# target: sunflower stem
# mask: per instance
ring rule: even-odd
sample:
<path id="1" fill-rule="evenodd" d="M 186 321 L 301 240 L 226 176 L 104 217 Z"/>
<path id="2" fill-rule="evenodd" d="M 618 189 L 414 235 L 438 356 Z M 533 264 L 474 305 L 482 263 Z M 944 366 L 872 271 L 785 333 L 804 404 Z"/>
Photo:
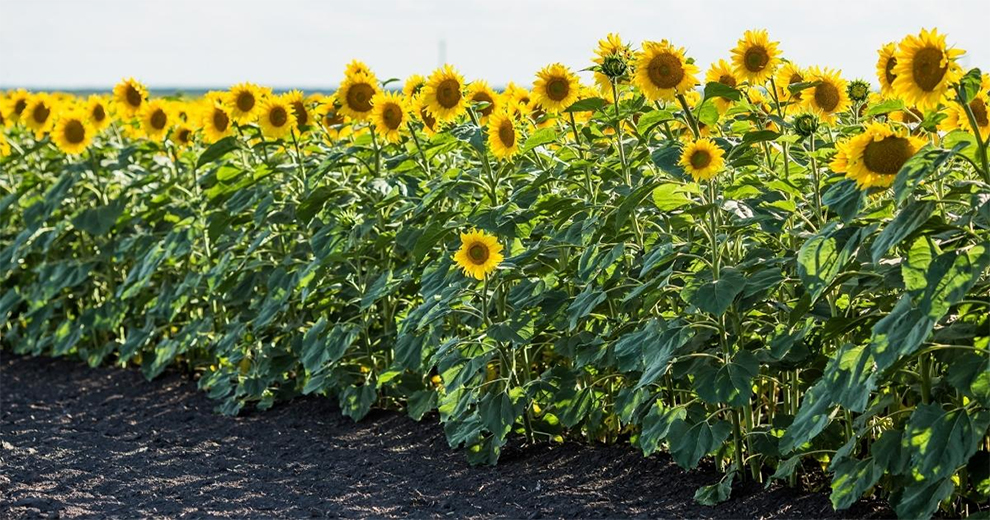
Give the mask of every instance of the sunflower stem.
<path id="1" fill-rule="evenodd" d="M 416 147 L 419 154 L 425 170 L 428 176 L 432 177 L 431 168 L 417 135 L 416 131 L 413 126 L 411 122 L 407 122 L 407 126 L 410 131 Z"/>
<path id="2" fill-rule="evenodd" d="M 982 174 L 986 183 L 990 184 L 990 166 L 988 166 L 987 148 L 987 144 L 982 138 L 978 123 L 961 86 L 957 86 L 956 91 L 957 95 L 956 100 L 961 106 L 966 114 L 974 135 L 976 141 L 982 167 Z"/>
<path id="3" fill-rule="evenodd" d="M 298 171 L 301 178 L 301 182 L 304 193 L 309 191 L 309 181 L 303 161 L 300 148 L 294 129 L 290 129 L 290 133 L 294 146 Z"/>
<path id="4" fill-rule="evenodd" d="M 677 94 L 676 97 L 684 112 L 687 121 L 695 139 L 700 138 L 700 130 L 698 125 L 685 98 L 682 94 Z"/>

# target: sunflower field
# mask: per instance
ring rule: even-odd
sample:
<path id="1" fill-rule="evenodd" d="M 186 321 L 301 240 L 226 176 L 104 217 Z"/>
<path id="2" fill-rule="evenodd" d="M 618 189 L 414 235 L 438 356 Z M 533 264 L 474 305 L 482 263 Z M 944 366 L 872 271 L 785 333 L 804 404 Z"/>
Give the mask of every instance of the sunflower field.
<path id="1" fill-rule="evenodd" d="M 961 68 L 959 51 L 938 30 L 925 30 L 880 48 L 874 81 L 846 80 L 837 70 L 790 63 L 765 30 L 752 30 L 726 57 L 704 70 L 666 39 L 632 46 L 612 33 L 600 42 L 586 69 L 595 84 L 581 84 L 578 69 L 554 63 L 539 71 L 529 87 L 468 81 L 449 64 L 424 77 L 382 81 L 363 62 L 350 63 L 336 91 L 306 95 L 244 83 L 199 97 L 151 97 L 140 81 L 125 79 L 104 97 L 8 90 L 0 99 L 0 346 L 18 354 L 78 357 L 91 365 L 137 366 L 151 379 L 173 365 L 192 373 L 225 415 L 311 393 L 331 397 L 356 421 L 376 406 L 440 420 L 449 442 L 475 463 L 495 464 L 506 442 L 630 442 L 647 456 L 662 450 L 687 469 L 708 458 L 725 472 L 722 481 L 696 491 L 700 504 L 724 502 L 739 481 L 797 486 L 803 475 L 827 473 L 834 507 L 842 511 L 864 496 L 883 497 L 900 518 L 985 514 L 990 493 L 990 169 L 988 161 L 990 75 Z"/>

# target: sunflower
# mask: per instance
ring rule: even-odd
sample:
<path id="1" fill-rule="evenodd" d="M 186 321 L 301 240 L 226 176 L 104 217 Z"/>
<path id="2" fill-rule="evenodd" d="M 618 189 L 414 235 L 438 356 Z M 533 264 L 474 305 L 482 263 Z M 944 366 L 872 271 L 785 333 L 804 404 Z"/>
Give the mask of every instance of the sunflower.
<path id="1" fill-rule="evenodd" d="M 224 104 L 231 118 L 238 123 L 245 123 L 254 119 L 257 115 L 267 92 L 260 87 L 251 83 L 241 83 L 231 87 L 224 97 Z"/>
<path id="2" fill-rule="evenodd" d="M 91 143 L 95 132 L 88 122 L 89 116 L 84 112 L 76 110 L 61 114 L 52 132 L 52 139 L 58 148 L 68 155 L 77 155 L 83 153 Z"/>
<path id="3" fill-rule="evenodd" d="M 632 62 L 634 55 L 629 45 L 624 43 L 619 35 L 614 33 L 608 33 L 604 39 L 599 40 L 593 61 L 601 68 L 604 64 L 606 59 L 619 59 L 625 64 L 628 73 L 628 64 Z M 608 102 L 613 102 L 614 96 L 612 81 L 608 75 L 601 71 L 595 70 L 594 75 L 595 83 L 604 99 Z"/>
<path id="4" fill-rule="evenodd" d="M 847 92 L 848 82 L 841 78 L 839 71 L 834 71 L 828 68 L 821 69 L 816 66 L 808 70 L 808 81 L 816 83 L 818 85 L 806 89 L 802 98 L 803 109 L 814 113 L 827 122 L 833 122 L 836 115 L 848 109 L 851 104 Z"/>
<path id="5" fill-rule="evenodd" d="M 257 120 L 263 136 L 268 138 L 277 140 L 282 138 L 289 134 L 292 129 L 296 124 L 296 120 L 292 106 L 283 96 L 269 96 L 262 104 L 258 111 Z"/>
<path id="6" fill-rule="evenodd" d="M 706 83 L 719 83 L 736 89 L 738 82 L 732 69 L 729 63 L 722 59 L 717 62 L 712 64 L 706 73 Z M 718 97 L 713 100 L 720 113 L 724 113 L 732 104 L 731 100 Z"/>
<path id="7" fill-rule="evenodd" d="M 130 118 L 135 116 L 143 106 L 148 97 L 147 89 L 144 85 L 132 78 L 128 78 L 123 80 L 114 87 L 113 92 L 114 101 L 118 108 L 118 114 L 122 114 L 125 118 Z"/>
<path id="8" fill-rule="evenodd" d="M 309 130 L 313 118 L 311 113 L 309 101 L 304 98 L 304 94 L 298 90 L 293 90 L 283 95 L 283 99 L 291 106 L 296 123 L 296 130 L 301 135 Z"/>
<path id="9" fill-rule="evenodd" d="M 389 143 L 396 143 L 400 141 L 402 135 L 406 132 L 409 119 L 409 110 L 403 94 L 392 92 L 384 92 L 376 95 L 373 99 L 372 121 L 377 132 Z"/>
<path id="10" fill-rule="evenodd" d="M 162 100 L 157 99 L 147 102 L 138 114 L 141 128 L 147 138 L 154 141 L 160 141 L 164 139 L 168 131 L 174 124 L 175 120 L 168 102 Z"/>
<path id="11" fill-rule="evenodd" d="M 896 44 L 892 42 L 884 45 L 878 52 L 879 57 L 876 66 L 877 75 L 880 85 L 880 91 L 883 96 L 890 97 L 893 93 L 893 84 L 896 77 L 893 71 L 897 62 L 895 55 L 896 49 Z"/>
<path id="12" fill-rule="evenodd" d="M 892 126 L 877 121 L 869 124 L 863 133 L 836 143 L 837 152 L 830 165 L 832 170 L 838 173 L 844 173 L 847 178 L 855 180 L 860 189 L 879 187 L 884 188 L 890 186 L 903 165 L 925 144 L 924 139 L 910 135 L 905 128 Z"/>
<path id="13" fill-rule="evenodd" d="M 406 79 L 403 88 L 403 93 L 409 100 L 417 96 L 425 85 L 426 79 L 421 75 L 417 74 L 413 74 Z"/>
<path id="14" fill-rule="evenodd" d="M 806 81 L 807 72 L 797 65 L 787 60 L 776 73 L 774 83 L 777 90 L 777 99 L 782 103 L 787 102 L 787 111 L 792 112 L 797 111 L 800 107 L 803 95 L 807 89 L 795 92 L 791 92 L 789 87 Z"/>
<path id="15" fill-rule="evenodd" d="M 366 75 L 377 82 L 375 74 L 371 70 L 364 62 L 354 59 L 345 67 L 345 76 L 347 77 L 361 75 Z"/>
<path id="16" fill-rule="evenodd" d="M 985 89 L 976 95 L 968 104 L 980 133 L 981 139 L 985 141 L 990 137 L 990 117 L 988 117 L 988 106 L 990 106 L 990 96 Z M 947 113 L 947 117 L 939 124 L 939 128 L 946 131 L 958 129 L 973 133 L 973 128 L 971 123 L 968 118 L 965 108 L 957 103 L 952 103 L 948 108 Z"/>
<path id="17" fill-rule="evenodd" d="M 438 132 L 442 125 L 433 117 L 428 108 L 422 95 L 415 98 L 412 104 L 412 110 L 415 116 L 423 125 L 423 130 L 426 135 L 430 137 L 434 136 Z"/>
<path id="18" fill-rule="evenodd" d="M 545 67 L 537 73 L 537 78 L 534 82 L 531 94 L 533 103 L 547 113 L 552 114 L 560 113 L 579 99 L 580 91 L 579 78 L 565 66 L 559 63 L 555 63 Z"/>
<path id="19" fill-rule="evenodd" d="M 0 103 L 0 111 L 2 111 L 4 118 L 4 126 L 11 126 L 21 121 L 21 117 L 28 104 L 31 95 L 24 89 L 18 89 L 8 93 L 4 98 L 3 103 Z"/>
<path id="20" fill-rule="evenodd" d="M 489 116 L 500 108 L 500 96 L 483 80 L 476 80 L 467 85 L 467 97 L 471 103 L 487 103 L 487 106 L 479 110 L 478 113 L 482 124 L 486 122 Z"/>
<path id="21" fill-rule="evenodd" d="M 462 245 L 454 256 L 454 260 L 464 271 L 466 276 L 471 276 L 482 281 L 488 273 L 495 271 L 504 258 L 501 253 L 503 246 L 498 242 L 496 237 L 489 235 L 482 231 L 474 230 L 470 232 L 460 234 Z"/>
<path id="22" fill-rule="evenodd" d="M 519 153 L 520 135 L 517 125 L 513 116 L 505 111 L 499 111 L 492 115 L 488 122 L 487 131 L 487 138 L 489 147 L 496 158 L 504 160 L 508 160 Z"/>
<path id="23" fill-rule="evenodd" d="M 366 120 L 370 117 L 372 109 L 372 100 L 378 92 L 377 81 L 374 76 L 362 72 L 346 75 L 345 80 L 341 83 L 336 96 L 341 105 L 340 110 L 342 114 L 355 120 L 362 121 Z"/>
<path id="24" fill-rule="evenodd" d="M 184 123 L 173 128 L 170 138 L 175 145 L 180 148 L 184 148 L 190 146 L 193 142 L 195 133 L 193 129 Z"/>
<path id="25" fill-rule="evenodd" d="M 748 30 L 744 33 L 744 37 L 738 41 L 737 46 L 731 51 L 733 55 L 732 59 L 737 78 L 747 81 L 752 85 L 762 84 L 772 76 L 777 65 L 779 53 L 778 42 L 771 42 L 765 29 L 759 30 Z"/>
<path id="26" fill-rule="evenodd" d="M 512 82 L 509 82 L 502 94 L 503 100 L 503 105 L 505 109 L 511 111 L 515 117 L 520 117 L 529 114 L 529 107 L 531 100 L 530 91 Z"/>
<path id="27" fill-rule="evenodd" d="M 39 93 L 31 96 L 22 114 L 22 118 L 24 123 L 29 129 L 34 130 L 36 138 L 40 139 L 45 133 L 51 129 L 55 119 L 56 105 L 55 101 L 50 95 L 43 93 Z"/>
<path id="28" fill-rule="evenodd" d="M 673 100 L 676 94 L 683 94 L 694 88 L 699 83 L 695 75 L 699 73 L 698 67 L 686 60 L 683 48 L 677 48 L 665 39 L 660 42 L 646 41 L 642 43 L 642 50 L 637 54 L 636 63 L 636 70 L 633 80 L 649 101 L 666 100 Z"/>
<path id="29" fill-rule="evenodd" d="M 109 126 L 111 119 L 109 111 L 109 106 L 106 99 L 102 96 L 92 95 L 87 100 L 85 109 L 88 119 L 89 124 L 98 132 Z"/>
<path id="30" fill-rule="evenodd" d="M 464 81 L 462 76 L 450 65 L 445 65 L 431 74 L 421 93 L 427 109 L 438 122 L 443 123 L 454 120 L 466 111 L 467 103 L 466 98 L 463 94 Z"/>
<path id="31" fill-rule="evenodd" d="M 320 123 L 325 132 L 325 136 L 328 142 L 332 142 L 347 137 L 350 133 L 351 128 L 346 117 L 340 113 L 339 107 L 336 106 L 334 96 L 328 96 L 321 100 L 319 109 Z"/>
<path id="32" fill-rule="evenodd" d="M 711 179 L 724 167 L 723 150 L 716 145 L 711 139 L 703 138 L 694 141 L 685 146 L 678 163 L 698 182 Z"/>
<path id="33" fill-rule="evenodd" d="M 896 62 L 892 70 L 894 76 L 892 87 L 895 94 L 909 105 L 916 105 L 923 110 L 935 108 L 939 103 L 951 84 L 959 80 L 963 71 L 956 61 L 965 52 L 958 49 L 946 48 L 945 34 L 938 34 L 937 29 L 931 31 L 923 30 L 918 36 L 910 35 L 900 42 L 894 56 Z"/>
<path id="34" fill-rule="evenodd" d="M 11 155 L 11 148 L 4 134 L 0 131 L 0 157 L 5 157 Z"/>
<path id="35" fill-rule="evenodd" d="M 216 142 L 233 133 L 232 122 L 231 118 L 227 110 L 221 100 L 223 95 L 208 95 L 205 97 L 203 107 L 200 114 L 200 122 L 203 132 L 204 142 L 211 144 Z"/>

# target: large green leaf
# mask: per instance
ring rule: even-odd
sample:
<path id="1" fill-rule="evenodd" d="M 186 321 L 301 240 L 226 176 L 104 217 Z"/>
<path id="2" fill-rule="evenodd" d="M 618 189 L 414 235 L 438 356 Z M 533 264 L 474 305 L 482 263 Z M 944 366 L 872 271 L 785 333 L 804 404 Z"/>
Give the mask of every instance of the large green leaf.
<path id="1" fill-rule="evenodd" d="M 742 406 L 748 402 L 752 393 L 752 382 L 759 370 L 759 363 L 753 354 L 745 350 L 741 350 L 732 356 L 729 362 L 716 367 L 711 364 L 705 364 L 700 367 L 695 374 L 694 387 L 699 396 L 706 401 L 713 404 L 728 404 L 732 406 Z"/>
<path id="2" fill-rule="evenodd" d="M 960 408 L 946 410 L 939 404 L 920 404 L 911 415 L 905 428 L 904 441 L 910 454 L 912 470 L 920 477 L 929 480 L 936 480 L 953 475 L 958 467 L 964 465 L 977 449 L 990 424 L 990 412 L 985 410 L 977 411 L 970 411 Z"/>
<path id="3" fill-rule="evenodd" d="M 935 207 L 934 201 L 913 201 L 906 206 L 887 226 L 881 233 L 872 246 L 872 260 L 876 263 L 893 247 L 900 243 L 907 236 L 928 220 Z"/>
<path id="4" fill-rule="evenodd" d="M 735 268 L 726 268 L 720 271 L 719 277 L 715 279 L 711 270 L 705 270 L 691 277 L 680 294 L 681 298 L 686 302 L 696 306 L 701 310 L 717 317 L 725 313 L 735 298 L 744 289 L 746 282 L 745 276 Z"/>
<path id="5" fill-rule="evenodd" d="M 673 420 L 669 428 L 667 437 L 669 441 L 671 454 L 678 465 L 686 469 L 691 469 L 696 467 L 701 458 L 712 452 L 721 445 L 729 437 L 731 426 L 727 421 L 717 421 L 714 425 L 710 425 L 706 420 L 691 424 L 680 418 Z"/>
<path id="6" fill-rule="evenodd" d="M 859 245 L 861 235 L 859 227 L 838 227 L 833 223 L 828 225 L 817 234 L 805 242 L 798 254 L 798 274 L 809 293 L 813 303 L 827 289 L 840 271 L 852 257 Z"/>

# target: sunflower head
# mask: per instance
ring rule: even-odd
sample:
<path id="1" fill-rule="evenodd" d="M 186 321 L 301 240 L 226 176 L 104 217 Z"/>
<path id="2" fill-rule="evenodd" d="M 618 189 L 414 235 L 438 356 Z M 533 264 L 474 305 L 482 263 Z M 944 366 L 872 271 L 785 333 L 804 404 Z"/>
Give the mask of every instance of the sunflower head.
<path id="1" fill-rule="evenodd" d="M 629 44 L 624 43 L 619 35 L 614 33 L 609 33 L 605 38 L 599 41 L 593 61 L 597 64 L 594 70 L 595 82 L 604 98 L 610 101 L 614 100 L 613 83 L 627 83 L 634 55 Z"/>
<path id="2" fill-rule="evenodd" d="M 88 99 L 85 106 L 85 110 L 90 124 L 97 132 L 107 127 L 111 121 L 111 115 L 109 111 L 109 105 L 103 96 L 92 95 Z"/>
<path id="3" fill-rule="evenodd" d="M 962 70 L 957 60 L 965 51 L 946 47 L 945 34 L 939 34 L 936 28 L 931 31 L 924 30 L 918 35 L 910 35 L 900 42 L 894 56 L 896 62 L 893 66 L 892 72 L 894 76 L 892 86 L 894 93 L 909 105 L 915 105 L 924 111 L 937 107 L 952 83 L 957 82 L 962 75 Z"/>
<path id="4" fill-rule="evenodd" d="M 74 110 L 62 114 L 55 125 L 52 134 L 52 139 L 58 148 L 68 155 L 77 155 L 83 153 L 91 143 L 95 132 L 88 122 L 88 116 L 82 111 Z"/>
<path id="5" fill-rule="evenodd" d="M 204 98 L 202 108 L 200 112 L 200 125 L 203 131 L 204 141 L 209 144 L 217 141 L 232 134 L 233 132 L 233 122 L 227 109 L 222 101 L 222 95 L 208 94 Z"/>
<path id="6" fill-rule="evenodd" d="M 376 77 L 369 67 L 362 61 L 354 59 L 345 67 L 345 77 L 360 75 L 366 76 L 370 78 L 375 82 L 377 82 Z"/>
<path id="7" fill-rule="evenodd" d="M 464 271 L 465 275 L 473 277 L 482 281 L 488 274 L 495 271 L 504 258 L 502 254 L 502 245 L 498 242 L 496 237 L 489 235 L 482 231 L 473 230 L 469 232 L 461 234 L 461 246 L 454 256 L 454 260 Z"/>
<path id="8" fill-rule="evenodd" d="M 847 81 L 841 78 L 839 71 L 834 71 L 828 68 L 821 69 L 813 66 L 808 72 L 808 80 L 817 84 L 803 91 L 802 101 L 805 110 L 812 112 L 828 122 L 835 121 L 836 115 L 850 108 L 850 102 L 848 94 Z"/>
<path id="9" fill-rule="evenodd" d="M 699 72 L 698 67 L 685 57 L 683 48 L 676 48 L 667 39 L 659 42 L 649 41 L 643 42 L 642 49 L 637 55 L 633 82 L 650 101 L 665 100 L 673 100 L 677 94 L 683 94 L 693 89 L 698 83 L 696 76 Z"/>
<path id="10" fill-rule="evenodd" d="M 503 110 L 492 115 L 488 122 L 487 131 L 487 136 L 489 147 L 495 157 L 502 160 L 508 160 L 518 154 L 521 140 L 518 125 L 513 115 L 507 111 Z"/>
<path id="11" fill-rule="evenodd" d="M 961 130 L 975 134 L 978 130 L 982 140 L 987 141 L 990 137 L 990 117 L 988 117 L 988 105 L 990 105 L 990 93 L 986 90 L 980 90 L 968 104 L 969 109 L 972 114 L 976 126 L 970 121 L 965 107 L 957 103 L 950 104 L 946 112 L 946 118 L 939 123 L 939 129 L 944 131 Z"/>
<path id="12" fill-rule="evenodd" d="M 578 77 L 565 66 L 559 63 L 555 63 L 545 67 L 537 73 L 537 77 L 533 84 L 532 95 L 532 100 L 547 113 L 556 114 L 561 112 L 578 100 L 580 89 Z"/>
<path id="13" fill-rule="evenodd" d="M 733 64 L 737 77 L 747 81 L 752 85 L 758 85 L 763 83 L 772 76 L 779 60 L 780 53 L 777 42 L 770 41 L 766 29 L 747 30 L 732 51 Z"/>
<path id="14" fill-rule="evenodd" d="M 38 93 L 31 96 L 21 116 L 24 123 L 28 128 L 34 131 L 38 139 L 51 129 L 55 121 L 57 103 L 54 97 L 44 93 Z"/>
<path id="15" fill-rule="evenodd" d="M 422 96 L 418 96 L 413 100 L 411 108 L 415 119 L 419 120 L 422 124 L 424 133 L 428 136 L 432 137 L 439 131 L 442 126 L 430 112 Z"/>
<path id="16" fill-rule="evenodd" d="M 803 113 L 796 116 L 791 122 L 796 134 L 802 137 L 808 137 L 814 135 L 818 128 L 819 124 L 818 118 L 814 114 L 808 113 Z"/>
<path id="17" fill-rule="evenodd" d="M 464 79 L 451 65 L 445 65 L 432 73 L 423 88 L 421 95 L 427 109 L 436 120 L 441 123 L 452 121 L 466 112 L 468 102 L 464 92 Z"/>
<path id="18" fill-rule="evenodd" d="M 467 96 L 470 102 L 478 107 L 477 112 L 482 123 L 487 122 L 488 117 L 493 113 L 500 108 L 500 96 L 483 80 L 476 80 L 467 85 Z M 483 104 L 483 107 L 478 105 Z"/>
<path id="19" fill-rule="evenodd" d="M 263 136 L 267 138 L 278 140 L 289 134 L 296 125 L 296 120 L 291 103 L 284 96 L 269 96 L 262 104 L 258 112 L 257 121 Z"/>
<path id="20" fill-rule="evenodd" d="M 240 83 L 231 87 L 224 99 L 225 108 L 233 120 L 242 123 L 249 122 L 255 118 L 262 104 L 264 97 L 271 92 L 251 83 Z"/>
<path id="21" fill-rule="evenodd" d="M 847 178 L 854 180 L 861 189 L 890 186 L 903 165 L 924 145 L 924 140 L 908 134 L 903 127 L 895 127 L 879 122 L 872 122 L 862 134 L 835 143 L 837 152 L 830 165 L 833 171 L 845 174 Z"/>
<path id="22" fill-rule="evenodd" d="M 885 96 L 889 96 L 893 94 L 893 83 L 896 77 L 893 71 L 896 64 L 895 52 L 897 47 L 895 43 L 891 42 L 886 44 L 878 50 L 878 60 L 876 64 L 876 71 L 880 86 L 880 92 Z"/>
<path id="23" fill-rule="evenodd" d="M 850 100 L 854 102 L 859 103 L 866 101 L 871 91 L 871 87 L 869 83 L 861 79 L 857 79 L 849 83 L 847 87 L 847 95 Z"/>
<path id="24" fill-rule="evenodd" d="M 301 135 L 308 131 L 312 124 L 313 115 L 311 109 L 311 101 L 305 98 L 303 93 L 298 90 L 293 90 L 283 95 L 283 99 L 291 106 L 293 114 L 295 118 L 297 132 Z"/>
<path id="25" fill-rule="evenodd" d="M 6 138 L 4 134 L 0 131 L 0 157 L 5 157 L 11 155 L 11 147 Z"/>
<path id="26" fill-rule="evenodd" d="M 372 101 L 373 107 L 372 122 L 377 133 L 382 136 L 385 141 L 391 143 L 398 143 L 407 130 L 409 121 L 409 111 L 407 102 L 403 94 L 395 92 L 383 92 L 376 95 Z"/>
<path id="27" fill-rule="evenodd" d="M 27 107 L 31 95 L 25 89 L 17 89 L 6 94 L 0 104 L 0 112 L 2 112 L 4 119 L 4 126 L 12 126 L 22 120 L 22 115 Z"/>
<path id="28" fill-rule="evenodd" d="M 685 146 L 678 163 L 698 182 L 711 179 L 724 168 L 723 150 L 711 140 L 706 138 L 701 138 L 694 141 Z"/>
<path id="29" fill-rule="evenodd" d="M 189 126 L 183 123 L 174 127 L 171 133 L 170 138 L 175 145 L 180 148 L 191 146 L 194 140 L 195 131 Z"/>
<path id="30" fill-rule="evenodd" d="M 340 111 L 343 115 L 359 121 L 364 121 L 370 117 L 373 105 L 372 100 L 379 91 L 377 81 L 374 76 L 361 72 L 347 75 L 341 84 L 336 97 L 340 104 Z"/>
<path id="31" fill-rule="evenodd" d="M 128 118 L 133 117 L 142 109 L 148 97 L 147 89 L 144 85 L 132 78 L 128 78 L 123 80 L 114 87 L 113 92 L 115 104 L 119 113 Z"/>
<path id="32" fill-rule="evenodd" d="M 409 100 L 415 97 L 420 93 L 426 82 L 426 78 L 418 74 L 414 74 L 409 76 L 404 83 L 403 89 L 403 93 Z"/>
<path id="33" fill-rule="evenodd" d="M 706 73 L 705 79 L 706 83 L 719 83 L 729 87 L 736 88 L 739 82 L 730 64 L 723 59 L 717 62 L 712 64 Z M 714 99 L 714 101 L 721 114 L 732 104 L 730 100 L 718 97 Z"/>
<path id="34" fill-rule="evenodd" d="M 170 129 L 175 123 L 175 117 L 173 113 L 172 108 L 168 102 L 160 99 L 155 99 L 145 103 L 138 115 L 141 128 L 145 136 L 150 140 L 159 141 L 163 140 Z"/>

